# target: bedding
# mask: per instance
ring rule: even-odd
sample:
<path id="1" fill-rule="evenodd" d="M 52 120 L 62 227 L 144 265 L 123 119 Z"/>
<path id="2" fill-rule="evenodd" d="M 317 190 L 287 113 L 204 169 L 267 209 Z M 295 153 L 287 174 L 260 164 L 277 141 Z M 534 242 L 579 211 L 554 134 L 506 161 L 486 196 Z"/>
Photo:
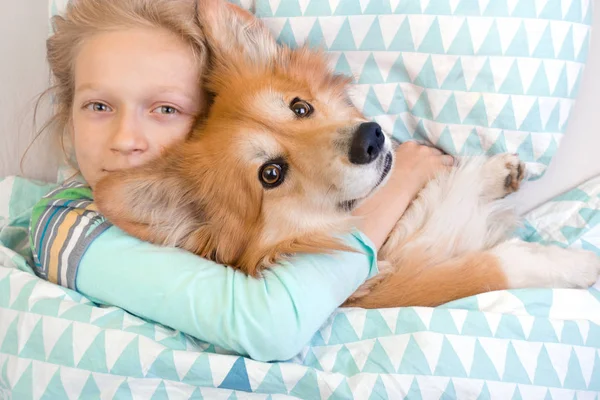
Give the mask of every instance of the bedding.
<path id="1" fill-rule="evenodd" d="M 36 277 L 29 266 L 30 255 L 26 236 L 30 210 L 43 194 L 54 186 L 11 177 L 0 181 L 0 398 L 105 399 L 253 398 L 346 399 L 388 398 L 453 399 L 523 398 L 530 399 L 593 399 L 600 390 L 600 284 L 588 290 L 551 289 L 529 289 L 493 292 L 459 300 L 437 308 L 413 307 L 374 310 L 340 309 L 331 316 L 300 354 L 287 362 L 263 363 L 242 357 L 150 321 L 146 321 L 115 307 L 99 307 L 74 291 L 51 284 Z M 529 213 L 522 234 L 531 240 L 556 242 L 566 246 L 600 249 L 600 178 L 596 178 Z"/>

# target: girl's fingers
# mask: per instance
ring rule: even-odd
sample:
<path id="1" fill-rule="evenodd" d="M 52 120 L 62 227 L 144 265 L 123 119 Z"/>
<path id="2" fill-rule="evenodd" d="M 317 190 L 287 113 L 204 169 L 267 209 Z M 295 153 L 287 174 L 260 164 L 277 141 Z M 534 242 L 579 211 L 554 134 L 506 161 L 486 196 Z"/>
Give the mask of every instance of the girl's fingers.
<path id="1" fill-rule="evenodd" d="M 445 155 L 441 156 L 441 161 L 443 165 L 448 166 L 453 166 L 454 164 L 454 159 L 452 156 L 448 155 Z"/>

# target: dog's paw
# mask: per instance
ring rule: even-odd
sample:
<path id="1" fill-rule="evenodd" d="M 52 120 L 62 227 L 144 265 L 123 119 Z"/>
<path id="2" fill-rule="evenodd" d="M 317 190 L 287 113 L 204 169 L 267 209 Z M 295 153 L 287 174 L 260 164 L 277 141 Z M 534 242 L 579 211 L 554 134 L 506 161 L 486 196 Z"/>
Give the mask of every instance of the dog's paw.
<path id="1" fill-rule="evenodd" d="M 491 157 L 486 163 L 484 168 L 485 180 L 490 184 L 485 194 L 494 199 L 502 198 L 509 194 L 517 191 L 520 187 L 520 185 L 524 178 L 526 169 L 525 164 L 519 159 L 517 155 L 504 153 Z"/>
<path id="2" fill-rule="evenodd" d="M 593 252 L 585 250 L 573 249 L 571 251 L 572 259 L 570 264 L 571 270 L 569 271 L 565 271 L 565 277 L 568 284 L 575 288 L 588 288 L 594 285 L 600 278 L 600 257 Z"/>

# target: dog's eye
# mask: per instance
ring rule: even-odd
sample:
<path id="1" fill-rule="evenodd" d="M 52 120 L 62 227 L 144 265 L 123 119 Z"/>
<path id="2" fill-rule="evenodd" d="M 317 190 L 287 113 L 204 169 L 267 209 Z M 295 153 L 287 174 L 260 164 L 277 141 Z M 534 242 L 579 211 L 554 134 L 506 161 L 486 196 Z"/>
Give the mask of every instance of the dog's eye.
<path id="1" fill-rule="evenodd" d="M 290 104 L 290 109 L 299 117 L 303 118 L 307 117 L 312 114 L 313 110 L 312 106 L 307 102 L 298 98 L 295 98 Z"/>
<path id="2" fill-rule="evenodd" d="M 270 189 L 279 186 L 284 181 L 285 175 L 285 165 L 277 163 L 267 163 L 260 168 L 259 174 L 259 178 L 264 187 Z"/>

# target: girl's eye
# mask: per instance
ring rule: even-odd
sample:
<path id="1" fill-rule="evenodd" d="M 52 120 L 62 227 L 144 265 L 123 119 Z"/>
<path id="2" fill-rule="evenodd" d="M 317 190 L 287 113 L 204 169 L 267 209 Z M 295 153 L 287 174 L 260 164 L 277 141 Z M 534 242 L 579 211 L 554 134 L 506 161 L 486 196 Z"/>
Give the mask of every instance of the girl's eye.
<path id="1" fill-rule="evenodd" d="M 159 113 L 169 115 L 177 113 L 178 111 L 177 109 L 171 106 L 161 106 L 157 108 L 154 111 Z"/>
<path id="2" fill-rule="evenodd" d="M 92 111 L 97 112 L 108 112 L 111 110 L 110 107 L 103 103 L 95 102 L 91 102 L 93 103 L 90 103 L 85 107 Z"/>

